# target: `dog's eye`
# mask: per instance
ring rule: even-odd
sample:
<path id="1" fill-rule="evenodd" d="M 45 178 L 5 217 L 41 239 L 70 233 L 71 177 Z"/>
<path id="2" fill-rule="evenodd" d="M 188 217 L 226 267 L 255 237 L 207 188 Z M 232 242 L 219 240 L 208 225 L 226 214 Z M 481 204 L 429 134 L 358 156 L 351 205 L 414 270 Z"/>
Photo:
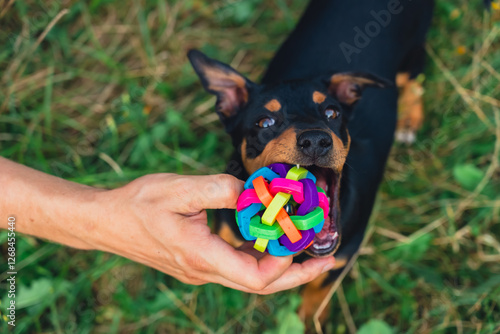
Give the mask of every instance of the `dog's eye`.
<path id="1" fill-rule="evenodd" d="M 259 126 L 261 128 L 266 128 L 274 125 L 275 124 L 275 120 L 274 119 L 269 117 L 266 117 L 261 119 L 257 122 L 257 126 Z"/>
<path id="2" fill-rule="evenodd" d="M 339 111 L 337 107 L 333 106 L 329 106 L 325 109 L 324 113 L 326 117 L 328 120 L 332 120 L 338 117 L 339 115 Z"/>

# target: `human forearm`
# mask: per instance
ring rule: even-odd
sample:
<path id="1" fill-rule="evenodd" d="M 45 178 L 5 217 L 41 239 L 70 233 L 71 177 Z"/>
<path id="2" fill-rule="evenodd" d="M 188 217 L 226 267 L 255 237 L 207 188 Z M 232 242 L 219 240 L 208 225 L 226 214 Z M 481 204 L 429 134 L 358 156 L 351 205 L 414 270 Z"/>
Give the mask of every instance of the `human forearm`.
<path id="1" fill-rule="evenodd" d="M 43 238 L 77 248 L 88 249 L 94 248 L 87 241 L 95 225 L 96 208 L 94 197 L 101 190 L 67 181 L 35 170 L 0 157 L 0 182 L 4 196 L 0 203 L 0 228 L 7 228 L 8 217 L 13 215 L 16 219 L 16 231 Z"/>

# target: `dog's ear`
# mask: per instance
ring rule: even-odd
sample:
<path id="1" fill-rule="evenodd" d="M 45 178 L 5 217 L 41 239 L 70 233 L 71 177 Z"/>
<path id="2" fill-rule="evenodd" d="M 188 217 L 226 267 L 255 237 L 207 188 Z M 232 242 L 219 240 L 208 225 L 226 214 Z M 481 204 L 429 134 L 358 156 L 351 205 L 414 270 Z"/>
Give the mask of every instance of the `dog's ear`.
<path id="1" fill-rule="evenodd" d="M 197 50 L 189 50 L 188 57 L 195 71 L 199 77 L 203 86 L 208 92 L 217 96 L 216 110 L 222 121 L 233 116 L 248 102 L 250 89 L 254 84 L 229 66 L 218 61 L 210 58 Z"/>
<path id="2" fill-rule="evenodd" d="M 370 87 L 384 88 L 393 85 L 388 81 L 371 74 L 346 72 L 344 73 L 338 73 L 331 76 L 327 81 L 328 89 L 329 93 L 338 99 L 342 103 L 346 105 L 351 106 L 358 100 L 361 98 L 364 88 Z"/>

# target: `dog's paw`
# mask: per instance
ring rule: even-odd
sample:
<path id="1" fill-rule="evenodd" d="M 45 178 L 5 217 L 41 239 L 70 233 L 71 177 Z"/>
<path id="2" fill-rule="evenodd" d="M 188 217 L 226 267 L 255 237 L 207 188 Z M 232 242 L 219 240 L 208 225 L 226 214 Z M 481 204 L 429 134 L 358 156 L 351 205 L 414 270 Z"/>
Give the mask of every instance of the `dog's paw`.
<path id="1" fill-rule="evenodd" d="M 408 80 L 400 85 L 400 93 L 398 103 L 398 122 L 395 134 L 395 140 L 402 143 L 411 144 L 415 142 L 417 132 L 421 127 L 423 122 L 424 116 L 422 98 L 424 92 L 423 88 L 418 80 Z"/>
<path id="2" fill-rule="evenodd" d="M 416 134 L 415 130 L 407 128 L 408 129 L 397 129 L 395 133 L 395 140 L 398 142 L 405 144 L 413 144 L 416 140 Z"/>

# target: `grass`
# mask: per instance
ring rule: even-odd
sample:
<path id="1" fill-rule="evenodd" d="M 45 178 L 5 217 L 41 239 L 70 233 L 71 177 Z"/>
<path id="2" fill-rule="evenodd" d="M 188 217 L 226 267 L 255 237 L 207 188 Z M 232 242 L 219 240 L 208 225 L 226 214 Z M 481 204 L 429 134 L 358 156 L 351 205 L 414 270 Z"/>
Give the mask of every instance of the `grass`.
<path id="1" fill-rule="evenodd" d="M 0 155 L 49 173 L 97 187 L 116 187 L 144 174 L 159 172 L 202 174 L 221 172 L 231 150 L 227 137 L 213 112 L 213 99 L 203 91 L 184 54 L 194 46 L 233 66 L 257 81 L 273 54 L 300 15 L 304 2 L 296 0 L 265 1 L 261 0 L 179 1 L 136 0 L 124 3 L 115 0 L 57 1 L 3 1 L 0 6 Z M 426 121 L 414 146 L 395 145 L 359 259 L 332 298 L 327 332 L 394 333 L 500 333 L 500 62 L 500 11 L 484 12 L 479 1 L 439 1 L 428 41 L 429 59 L 425 74 Z M 18 237 L 18 309 L 15 333 L 195 333 L 298 333 L 304 327 L 294 312 L 301 299 L 296 290 L 265 297 L 245 294 L 215 285 L 196 287 L 184 285 L 163 274 L 110 254 L 73 250 L 26 236 Z M 0 232 L 3 258 L 6 253 L 6 232 Z M 2 291 L 6 286 L 4 266 L 0 270 Z M 3 314 L 7 296 L 2 292 L 0 308 Z M 7 324 L 0 320 L 0 331 L 7 332 Z"/>

